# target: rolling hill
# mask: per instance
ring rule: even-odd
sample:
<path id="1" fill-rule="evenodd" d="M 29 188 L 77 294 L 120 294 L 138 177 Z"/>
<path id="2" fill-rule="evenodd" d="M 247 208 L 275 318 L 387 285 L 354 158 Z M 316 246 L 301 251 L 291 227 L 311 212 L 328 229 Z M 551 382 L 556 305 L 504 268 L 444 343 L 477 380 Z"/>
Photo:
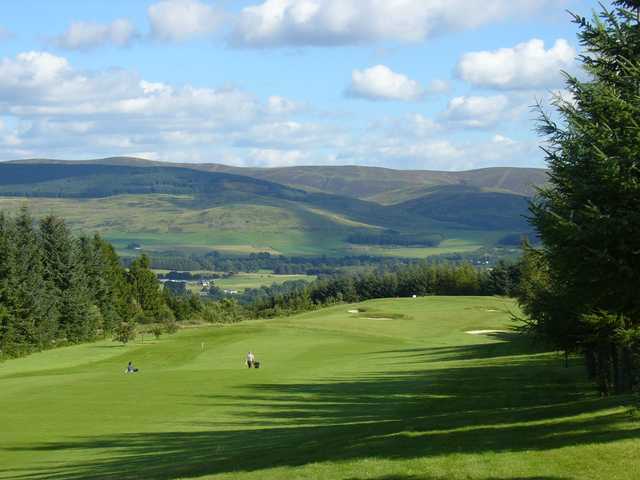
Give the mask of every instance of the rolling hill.
<path id="1" fill-rule="evenodd" d="M 136 240 L 151 249 L 211 250 L 216 249 L 240 253 L 259 251 L 290 254 L 373 254 L 419 256 L 456 251 L 467 251 L 493 244 L 501 237 L 526 232 L 527 193 L 547 175 L 544 171 L 532 169 L 490 169 L 465 172 L 410 172 L 368 167 L 297 167 L 277 169 L 247 169 L 210 164 L 173 164 L 130 158 L 111 158 L 89 161 L 28 160 L 0 163 L 0 208 L 12 210 L 27 202 L 37 215 L 52 212 L 70 219 L 74 229 L 97 231 L 121 246 Z M 412 240 L 421 238 L 440 238 L 441 244 L 428 243 L 411 245 Z M 363 244 L 363 239 L 372 238 L 371 245 Z"/>
<path id="2" fill-rule="evenodd" d="M 535 187 L 543 185 L 547 182 L 547 172 L 543 169 L 530 168 L 498 167 L 456 172 L 408 170 L 397 170 L 377 167 L 355 166 L 307 166 L 264 168 L 238 167 L 212 163 L 194 164 L 186 164 L 159 162 L 130 157 L 112 157 L 103 159 L 83 161 L 82 162 L 44 159 L 29 159 L 10 163 L 33 164 L 51 163 L 63 165 L 72 163 L 78 164 L 147 167 L 170 166 L 202 171 L 233 174 L 255 178 L 312 192 L 321 192 L 373 201 L 386 204 L 399 203 L 410 198 L 404 198 L 394 203 L 394 195 L 411 194 L 412 190 L 426 187 L 459 185 L 529 196 L 535 194 Z"/>

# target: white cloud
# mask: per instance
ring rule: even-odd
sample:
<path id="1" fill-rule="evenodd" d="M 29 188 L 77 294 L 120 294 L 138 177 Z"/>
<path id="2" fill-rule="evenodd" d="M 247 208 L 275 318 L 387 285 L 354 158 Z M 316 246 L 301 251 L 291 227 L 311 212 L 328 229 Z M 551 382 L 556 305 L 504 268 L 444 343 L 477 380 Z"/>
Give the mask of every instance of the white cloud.
<path id="1" fill-rule="evenodd" d="M 554 2 L 550 0 L 485 0 L 481 2 L 464 0 L 268 0 L 243 8 L 233 34 L 233 41 L 236 45 L 252 47 L 283 46 L 322 46 L 355 44 L 387 40 L 406 42 L 417 42 L 441 33 L 472 28 L 543 9 Z"/>
<path id="2" fill-rule="evenodd" d="M 83 158 L 138 154 L 162 160 L 197 162 L 223 162 L 241 165 L 275 166 L 309 164 L 348 164 L 377 165 L 398 168 L 423 168 L 447 170 L 502 165 L 529 165 L 539 159 L 534 143 L 510 139 L 511 130 L 499 133 L 495 131 L 475 133 L 472 138 L 460 139 L 459 130 L 450 126 L 478 126 L 472 119 L 492 115 L 501 108 L 491 108 L 492 101 L 478 101 L 469 96 L 452 104 L 451 118 L 433 119 L 421 113 L 413 113 L 360 126 L 350 117 L 319 115 L 311 108 L 300 109 L 298 102 L 274 95 L 261 100 L 249 92 L 236 88 L 197 88 L 190 85 L 174 85 L 146 79 L 126 70 L 85 71 L 77 69 L 65 58 L 44 52 L 25 52 L 14 57 L 0 59 L 0 160 L 32 157 Z M 511 102 L 496 116 L 510 118 Z M 487 137 L 477 141 L 479 135 Z"/>
<path id="3" fill-rule="evenodd" d="M 448 107 L 441 117 L 451 125 L 466 128 L 487 128 L 495 125 L 505 118 L 509 113 L 509 99 L 503 95 L 482 97 L 482 96 L 455 97 L 449 101 Z"/>
<path id="4" fill-rule="evenodd" d="M 78 152 L 78 157 L 97 155 L 128 154 L 132 152 L 181 153 L 179 158 L 206 159 L 206 152 L 213 148 L 233 148 L 243 142 L 246 148 L 263 145 L 267 148 L 293 149 L 295 145 L 318 146 L 320 139 L 328 145 L 331 136 L 312 124 L 280 119 L 301 109 L 300 104 L 284 97 L 272 96 L 263 101 L 246 91 L 234 87 L 212 88 L 197 88 L 190 85 L 170 85 L 160 82 L 150 82 L 129 71 L 114 69 L 94 72 L 77 70 L 65 58 L 44 52 L 24 52 L 12 58 L 0 59 L 0 118 L 10 119 L 12 124 L 22 124 L 20 131 L 1 129 L 0 150 L 4 159 L 22 156 L 53 156 L 60 150 L 62 157 L 73 157 L 70 152 Z M 8 148 L 19 143 L 21 148 Z"/>
<path id="5" fill-rule="evenodd" d="M 424 91 L 420 84 L 416 81 L 411 79 L 405 75 L 394 72 L 384 65 L 379 65 L 363 70 L 354 70 L 352 74 L 352 80 L 347 92 L 348 95 L 356 97 L 365 98 L 373 100 L 386 100 L 415 101 L 420 99 L 424 95 Z"/>
<path id="6" fill-rule="evenodd" d="M 216 8 L 212 6 L 197 0 L 163 0 L 148 7 L 148 14 L 151 27 L 152 36 L 159 40 L 170 41 L 184 41 L 191 38 L 209 35 L 217 30 L 224 18 L 224 14 Z"/>
<path id="7" fill-rule="evenodd" d="M 521 43 L 512 48 L 503 48 L 493 51 L 483 51 L 467 53 L 458 61 L 457 72 L 459 77 L 474 85 L 502 89 L 528 89 L 557 86 L 562 83 L 561 70 L 571 70 L 574 66 L 577 52 L 565 39 L 558 39 L 550 49 L 545 50 L 544 40 L 532 39 L 527 42 Z"/>
<path id="8" fill-rule="evenodd" d="M 65 49 L 75 50 L 90 49 L 109 44 L 120 47 L 129 45 L 137 35 L 135 28 L 129 20 L 125 19 L 118 19 L 109 24 L 103 24 L 92 22 L 87 22 L 81 21 L 72 23 L 64 33 L 54 39 L 54 43 L 58 46 Z"/>
<path id="9" fill-rule="evenodd" d="M 488 138 L 472 141 L 429 138 L 411 138 L 403 135 L 377 136 L 366 136 L 362 140 L 343 151 L 340 160 L 344 163 L 347 158 L 349 163 L 369 165 L 391 166 L 395 168 L 437 170 L 449 171 L 464 170 L 494 166 L 544 166 L 542 156 L 535 141 L 516 141 L 502 135 L 496 134 Z"/>
<path id="10" fill-rule="evenodd" d="M 73 68 L 65 58 L 42 52 L 27 52 L 17 55 L 15 59 L 7 58 L 0 61 L 0 112 L 25 116 L 53 116 L 68 117 L 94 115 L 128 115 L 146 118 L 156 115 L 179 115 L 171 121 L 177 124 L 189 116 L 200 116 L 209 121 L 218 120 L 230 124 L 242 121 L 268 109 L 250 94 L 235 88 L 198 88 L 188 85 L 177 88 L 161 83 L 145 81 L 135 74 L 124 70 L 113 69 L 100 72 L 82 72 Z"/>

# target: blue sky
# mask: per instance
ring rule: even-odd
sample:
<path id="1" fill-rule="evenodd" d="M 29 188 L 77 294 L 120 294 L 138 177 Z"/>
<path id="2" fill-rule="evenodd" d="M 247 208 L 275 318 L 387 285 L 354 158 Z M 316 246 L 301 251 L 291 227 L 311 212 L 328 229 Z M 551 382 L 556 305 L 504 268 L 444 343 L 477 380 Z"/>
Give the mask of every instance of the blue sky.
<path id="1" fill-rule="evenodd" d="M 81 159 L 123 155 L 178 162 L 204 162 L 266 167 L 270 166 L 354 164 L 416 169 L 456 170 L 494 166 L 544 166 L 530 106 L 537 100 L 548 102 L 551 95 L 565 95 L 560 69 L 578 73 L 576 30 L 565 10 L 591 15 L 598 2 L 586 0 L 255 0 L 238 1 L 166 0 L 54 1 L 24 0 L 4 3 L 0 17 L 0 160 L 39 158 Z"/>

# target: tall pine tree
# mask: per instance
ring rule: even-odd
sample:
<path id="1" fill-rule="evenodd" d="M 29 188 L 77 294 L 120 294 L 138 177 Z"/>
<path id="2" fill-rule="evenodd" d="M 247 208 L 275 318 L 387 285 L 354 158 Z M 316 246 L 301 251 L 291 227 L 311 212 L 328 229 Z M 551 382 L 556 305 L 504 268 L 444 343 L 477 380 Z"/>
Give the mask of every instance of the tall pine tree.
<path id="1" fill-rule="evenodd" d="M 612 11 L 605 10 L 591 21 L 576 15 L 573 19 L 580 29 L 579 36 L 584 53 L 581 62 L 588 77 L 585 81 L 568 76 L 567 87 L 573 97 L 573 102 L 558 100 L 555 104 L 560 117 L 559 122 L 542 112 L 541 131 L 547 138 L 546 153 L 550 171 L 550 186 L 541 191 L 539 200 L 532 205 L 532 222 L 543 240 L 542 259 L 549 281 L 551 296 L 558 298 L 537 312 L 538 327 L 555 337 L 556 344 L 583 349 L 596 365 L 593 371 L 598 373 L 602 392 L 608 394 L 610 382 L 620 391 L 629 390 L 637 379 L 637 358 L 640 341 L 640 211 L 640 6 L 638 1 L 621 0 L 615 2 Z M 563 314 L 557 316 L 557 308 L 561 303 Z"/>
<path id="2" fill-rule="evenodd" d="M 83 264 L 79 242 L 74 238 L 62 219 L 52 216 L 48 216 L 40 221 L 40 239 L 43 253 L 44 279 L 54 297 L 56 309 L 59 316 L 59 324 L 61 332 L 68 341 L 73 342 L 87 341 L 94 338 L 98 327 L 95 315 L 89 315 L 91 304 L 85 268 Z"/>
<path id="3" fill-rule="evenodd" d="M 150 260 L 146 255 L 142 255 L 141 257 L 132 262 L 129 271 L 129 282 L 131 286 L 135 300 L 144 314 L 145 318 L 149 321 L 156 320 L 160 318 L 164 301 L 161 294 L 160 284 L 155 274 L 150 269 Z"/>
<path id="4" fill-rule="evenodd" d="M 38 237 L 34 229 L 32 218 L 26 208 L 21 210 L 14 222 L 8 250 L 9 268 L 7 287 L 6 309 L 13 322 L 12 333 L 18 353 L 49 347 L 55 339 L 57 327 L 57 319 L 54 299 L 52 293 L 45 283 L 43 257 Z"/>

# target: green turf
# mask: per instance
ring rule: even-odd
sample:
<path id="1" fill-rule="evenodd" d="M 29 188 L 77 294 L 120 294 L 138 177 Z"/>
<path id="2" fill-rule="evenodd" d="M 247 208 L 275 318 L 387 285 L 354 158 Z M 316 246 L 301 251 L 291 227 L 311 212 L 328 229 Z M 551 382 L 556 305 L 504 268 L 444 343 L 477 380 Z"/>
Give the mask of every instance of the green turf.
<path id="1" fill-rule="evenodd" d="M 281 284 L 288 281 L 299 281 L 301 280 L 309 282 L 315 280 L 316 276 L 304 275 L 280 275 L 264 273 L 239 273 L 230 277 L 214 280 L 214 284 L 220 288 L 240 291 L 250 288 L 258 288 L 262 286 L 270 286 L 274 284 Z"/>
<path id="2" fill-rule="evenodd" d="M 250 322 L 224 327 L 193 328 L 155 342 L 122 347 L 108 342 L 59 349 L 0 364 L 0 479 L 159 479 L 180 478 L 251 479 L 500 480 L 637 479 L 640 468 L 640 424 L 627 413 L 628 398 L 598 399 L 585 379 L 577 358 L 565 370 L 557 354 L 538 351 L 526 339 L 513 333 L 469 335 L 466 330 L 509 329 L 509 311 L 516 307 L 508 300 L 477 297 L 458 298 L 436 297 L 371 301 L 358 305 L 342 305 L 289 318 Z M 265 368 L 249 371 L 241 365 L 247 350 L 254 350 Z M 133 376 L 122 373 L 127 360 L 133 360 L 142 370 Z"/>

